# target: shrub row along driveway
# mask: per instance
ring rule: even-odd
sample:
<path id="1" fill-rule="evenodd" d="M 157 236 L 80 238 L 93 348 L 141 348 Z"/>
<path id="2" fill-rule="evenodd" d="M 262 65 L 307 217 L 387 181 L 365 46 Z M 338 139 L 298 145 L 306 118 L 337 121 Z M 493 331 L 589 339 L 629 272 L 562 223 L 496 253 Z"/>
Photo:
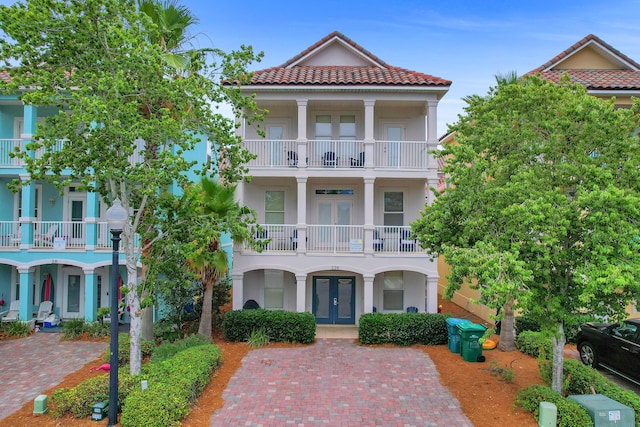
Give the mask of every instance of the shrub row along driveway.
<path id="1" fill-rule="evenodd" d="M 223 395 L 225 405 L 212 416 L 211 426 L 275 426 L 290 425 L 307 426 L 320 425 L 343 426 L 473 426 L 461 410 L 458 402 L 440 382 L 438 372 L 429 357 L 419 350 L 407 348 L 375 348 L 358 346 L 348 339 L 321 339 L 311 346 L 292 348 L 268 348 L 252 351 L 244 358 L 242 366 L 230 381 Z"/>

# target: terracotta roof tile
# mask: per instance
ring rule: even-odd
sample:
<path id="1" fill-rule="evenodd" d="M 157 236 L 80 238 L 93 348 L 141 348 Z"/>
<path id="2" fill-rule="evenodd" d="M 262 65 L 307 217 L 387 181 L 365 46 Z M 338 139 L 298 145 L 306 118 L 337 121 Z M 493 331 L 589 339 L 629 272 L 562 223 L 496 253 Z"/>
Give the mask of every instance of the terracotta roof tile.
<path id="1" fill-rule="evenodd" d="M 583 84 L 587 89 L 600 90 L 607 89 L 630 90 L 635 90 L 640 89 L 640 72 L 629 70 L 583 70 L 575 69 L 561 70 L 552 70 L 539 73 L 542 78 L 558 83 L 560 79 L 563 75 L 568 74 L 573 82 Z"/>
<path id="2" fill-rule="evenodd" d="M 396 67 L 381 68 L 374 66 L 295 66 L 290 68 L 276 67 L 254 72 L 251 84 L 256 85 L 393 85 L 448 86 L 452 82 L 434 76 Z"/>
<path id="3" fill-rule="evenodd" d="M 9 74 L 10 73 L 6 70 L 0 70 L 0 80 L 1 80 L 8 83 L 9 82 L 11 81 Z"/>

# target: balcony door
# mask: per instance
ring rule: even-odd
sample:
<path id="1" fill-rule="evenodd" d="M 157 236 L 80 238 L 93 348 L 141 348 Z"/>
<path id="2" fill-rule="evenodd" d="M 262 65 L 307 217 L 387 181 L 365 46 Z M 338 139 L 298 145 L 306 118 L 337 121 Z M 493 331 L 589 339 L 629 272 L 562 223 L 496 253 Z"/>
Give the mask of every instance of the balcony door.
<path id="1" fill-rule="evenodd" d="M 86 216 L 87 197 L 86 193 L 78 193 L 69 191 L 65 199 L 65 207 L 63 215 L 64 221 L 72 223 L 63 225 L 63 233 L 58 234 L 67 237 L 67 246 L 83 246 L 85 237 L 83 224 Z"/>
<path id="2" fill-rule="evenodd" d="M 352 222 L 353 201 L 351 197 L 325 197 L 317 200 L 317 222 L 319 226 L 316 235 L 318 248 L 329 252 L 333 252 L 339 249 L 343 251 L 348 247 L 351 233 L 350 226 Z"/>
<path id="3" fill-rule="evenodd" d="M 386 159 L 388 167 L 395 167 L 397 168 L 401 166 L 401 150 L 402 146 L 400 142 L 404 140 L 404 127 L 399 125 L 393 125 L 385 125 L 386 146 Z"/>
<path id="4" fill-rule="evenodd" d="M 284 149 L 283 145 L 284 133 L 284 126 L 278 125 L 268 125 L 267 128 L 267 135 L 269 142 L 269 152 L 270 166 L 282 166 L 285 164 L 283 159 L 284 157 Z"/>

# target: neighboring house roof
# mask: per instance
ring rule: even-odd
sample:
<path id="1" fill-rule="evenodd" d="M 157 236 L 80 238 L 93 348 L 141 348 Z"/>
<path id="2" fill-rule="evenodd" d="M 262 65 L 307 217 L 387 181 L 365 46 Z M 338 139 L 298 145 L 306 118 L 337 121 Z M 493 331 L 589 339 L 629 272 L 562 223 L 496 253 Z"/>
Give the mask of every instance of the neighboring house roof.
<path id="1" fill-rule="evenodd" d="M 364 85 L 370 86 L 375 85 L 418 86 L 437 87 L 445 89 L 451 85 L 451 81 L 430 75 L 389 65 L 350 39 L 336 30 L 281 65 L 254 72 L 250 85 L 305 85 L 318 86 L 349 85 L 353 86 Z"/>
<path id="2" fill-rule="evenodd" d="M 541 66 L 526 74 L 538 74 L 543 78 L 557 83 L 563 75 L 568 74 L 573 82 L 580 83 L 590 90 L 614 90 L 619 91 L 640 89 L 640 65 L 636 62 L 591 33 Z"/>
<path id="3" fill-rule="evenodd" d="M 9 74 L 10 73 L 6 70 L 0 70 L 0 80 L 1 80 L 8 83 L 11 81 Z"/>

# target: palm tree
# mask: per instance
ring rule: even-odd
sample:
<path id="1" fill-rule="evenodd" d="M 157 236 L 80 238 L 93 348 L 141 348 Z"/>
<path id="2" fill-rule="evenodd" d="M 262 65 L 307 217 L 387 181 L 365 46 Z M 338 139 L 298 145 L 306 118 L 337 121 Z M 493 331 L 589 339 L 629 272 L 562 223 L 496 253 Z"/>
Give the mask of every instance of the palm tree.
<path id="1" fill-rule="evenodd" d="M 226 186 L 205 177 L 200 184 L 200 189 L 202 197 L 202 212 L 205 218 L 209 220 L 212 230 L 209 234 L 209 242 L 203 242 L 189 262 L 190 267 L 201 279 L 204 289 L 202 312 L 199 327 L 198 334 L 211 338 L 212 328 L 212 299 L 214 288 L 227 273 L 229 268 L 229 260 L 226 251 L 220 247 L 220 238 L 223 232 L 230 232 L 233 242 L 240 242 L 248 239 L 250 234 L 247 220 L 251 214 L 250 209 L 240 206 L 235 198 L 235 186 Z"/>

